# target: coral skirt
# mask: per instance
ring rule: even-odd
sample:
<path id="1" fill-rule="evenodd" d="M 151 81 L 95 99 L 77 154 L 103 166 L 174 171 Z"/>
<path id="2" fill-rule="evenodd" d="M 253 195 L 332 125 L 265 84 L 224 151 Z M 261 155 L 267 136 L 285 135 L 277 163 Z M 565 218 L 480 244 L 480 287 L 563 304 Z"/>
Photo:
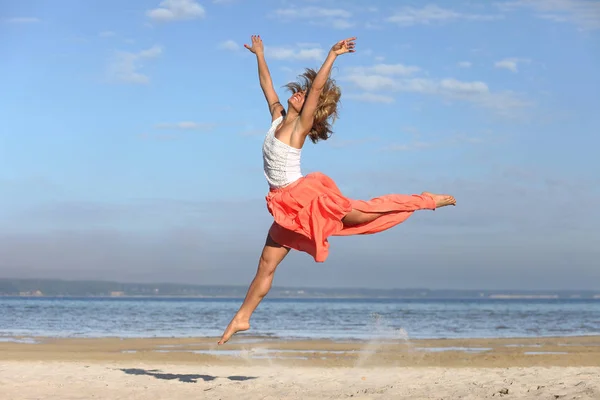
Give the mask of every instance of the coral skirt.
<path id="1" fill-rule="evenodd" d="M 316 262 L 323 262 L 328 258 L 329 246 L 328 237 L 368 234 L 384 231 L 403 222 L 411 216 L 414 211 L 425 209 L 434 210 L 436 206 L 432 197 L 424 195 L 389 194 L 365 201 L 349 199 L 342 194 L 333 180 L 324 174 L 315 171 L 282 188 L 271 189 L 266 197 L 267 208 L 275 219 L 268 233 L 274 241 L 283 246 L 307 253 L 313 257 Z M 353 209 L 368 213 L 385 213 L 373 221 L 353 226 L 345 226 L 342 220 Z"/>

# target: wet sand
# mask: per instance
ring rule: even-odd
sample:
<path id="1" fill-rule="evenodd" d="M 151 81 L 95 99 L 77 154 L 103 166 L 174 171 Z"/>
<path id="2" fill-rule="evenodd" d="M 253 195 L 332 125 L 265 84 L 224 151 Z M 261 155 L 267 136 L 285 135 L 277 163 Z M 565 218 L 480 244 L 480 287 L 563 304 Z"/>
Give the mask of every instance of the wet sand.
<path id="1" fill-rule="evenodd" d="M 85 339 L 18 338 L 16 342 L 0 341 L 0 391 L 3 399 L 160 399 L 208 398 L 223 399 L 315 399 L 348 398 L 441 399 L 468 398 L 474 399 L 504 397 L 528 399 L 557 398 L 600 399 L 600 337 L 523 338 L 519 339 L 380 340 L 368 342 L 349 342 L 318 340 L 288 341 L 239 335 L 224 346 L 216 346 L 217 338 Z"/>

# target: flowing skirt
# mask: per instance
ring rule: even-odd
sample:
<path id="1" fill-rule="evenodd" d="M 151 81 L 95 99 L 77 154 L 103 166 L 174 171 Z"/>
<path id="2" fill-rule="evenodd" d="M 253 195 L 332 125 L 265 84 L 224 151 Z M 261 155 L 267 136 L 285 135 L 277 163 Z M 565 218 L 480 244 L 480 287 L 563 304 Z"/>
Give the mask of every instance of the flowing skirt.
<path id="1" fill-rule="evenodd" d="M 316 262 L 323 262 L 327 259 L 329 251 L 328 236 L 341 236 L 371 234 L 383 231 L 402 223 L 411 216 L 414 211 L 425 209 L 435 210 L 436 206 L 432 197 L 425 195 L 388 194 L 365 201 L 349 199 L 342 194 L 333 180 L 323 173 L 315 171 L 282 188 L 271 189 L 266 197 L 267 207 L 274 220 L 269 232 L 273 240 L 283 246 L 307 253 L 313 257 Z M 345 226 L 342 220 L 353 209 L 368 213 L 385 213 L 372 221 L 352 226 Z"/>

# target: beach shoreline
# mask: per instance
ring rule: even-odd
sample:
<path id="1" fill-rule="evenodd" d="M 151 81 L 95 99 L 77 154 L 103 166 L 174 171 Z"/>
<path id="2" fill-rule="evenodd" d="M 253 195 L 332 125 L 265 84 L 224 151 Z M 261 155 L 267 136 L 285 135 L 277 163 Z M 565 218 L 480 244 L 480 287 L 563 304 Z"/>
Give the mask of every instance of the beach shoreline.
<path id="1" fill-rule="evenodd" d="M 219 347 L 215 344 L 218 338 L 84 338 L 14 337 L 12 341 L 0 341 L 0 392 L 5 400 L 42 398 L 46 400 L 105 399 L 174 399 L 204 398 L 225 400 L 242 399 L 418 399 L 431 400 L 464 398 L 469 399 L 489 399 L 507 396 L 512 399 L 570 399 L 593 400 L 600 399 L 600 336 L 488 339 L 382 339 L 366 341 L 306 340 L 287 340 L 238 334 L 229 343 Z"/>
<path id="2" fill-rule="evenodd" d="M 257 365 L 270 365 L 274 360 L 283 365 L 296 366 L 352 367 L 359 363 L 364 366 L 407 366 L 482 367 L 579 366 L 600 367 L 600 336 L 588 336 L 454 339 L 397 339 L 386 338 L 367 340 L 297 340 L 247 335 L 237 335 L 222 347 L 216 344 L 218 338 L 195 337 L 167 338 L 86 338 L 14 337 L 0 342 L 0 361 L 95 361 L 128 362 L 133 361 L 183 363 L 209 363 L 215 365 L 244 365 L 251 362 Z"/>

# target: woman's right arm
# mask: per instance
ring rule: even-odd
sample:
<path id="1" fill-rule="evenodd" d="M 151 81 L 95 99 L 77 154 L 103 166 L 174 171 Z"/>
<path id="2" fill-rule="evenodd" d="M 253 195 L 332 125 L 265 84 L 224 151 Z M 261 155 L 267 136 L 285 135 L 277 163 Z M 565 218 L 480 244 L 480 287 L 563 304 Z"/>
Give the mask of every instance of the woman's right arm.
<path id="1" fill-rule="evenodd" d="M 268 104 L 270 113 L 273 121 L 283 115 L 285 112 L 284 108 L 279 101 L 278 95 L 274 89 L 270 73 L 264 55 L 264 50 L 262 41 L 259 35 L 254 35 L 251 37 L 253 46 L 243 45 L 249 50 L 256 55 L 260 85 Z"/>

